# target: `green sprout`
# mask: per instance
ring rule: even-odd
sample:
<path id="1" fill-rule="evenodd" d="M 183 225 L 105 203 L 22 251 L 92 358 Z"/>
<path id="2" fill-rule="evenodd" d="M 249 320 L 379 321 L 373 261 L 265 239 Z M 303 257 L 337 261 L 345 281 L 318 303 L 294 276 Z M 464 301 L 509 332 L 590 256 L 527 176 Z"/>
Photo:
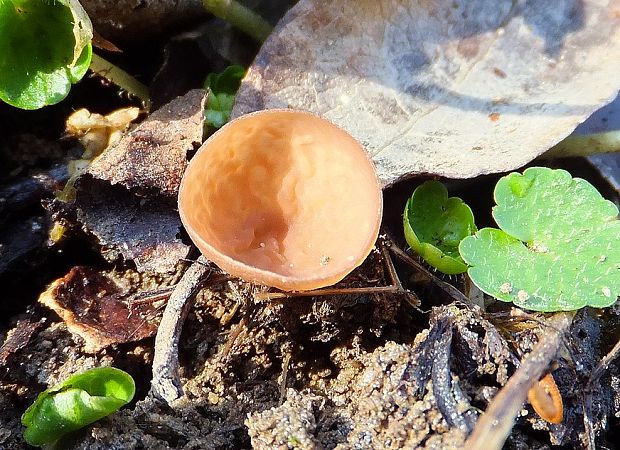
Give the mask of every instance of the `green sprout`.
<path id="1" fill-rule="evenodd" d="M 86 13 L 77 0 L 1 0 L 0 5 L 0 82 L 0 99 L 8 104 L 24 109 L 35 109 L 60 102 L 66 97 L 72 84 L 78 82 L 85 74 L 92 58 L 92 25 Z"/>
<path id="2" fill-rule="evenodd" d="M 207 76 L 204 87 L 209 91 L 205 112 L 205 125 L 215 128 L 219 128 L 228 122 L 233 106 L 236 93 L 239 88 L 241 81 L 245 75 L 246 71 L 242 66 L 236 65 L 228 66 L 222 73 L 211 73 Z"/>
<path id="3" fill-rule="evenodd" d="M 467 268 L 458 251 L 459 244 L 462 239 L 476 232 L 476 228 L 472 211 L 460 198 L 454 197 L 448 198 L 448 192 L 444 185 L 437 181 L 427 181 L 415 189 L 413 194 L 406 204 L 403 220 L 405 237 L 409 246 L 423 258 L 430 265 L 447 274 L 457 274 L 465 272 Z"/>
<path id="4" fill-rule="evenodd" d="M 547 312 L 575 310 L 587 306 L 602 308 L 614 304 L 620 292 L 620 224 L 617 206 L 607 200 L 589 183 L 582 179 L 574 178 L 566 171 L 536 167 L 525 170 L 524 174 L 512 173 L 500 179 L 493 193 L 497 204 L 493 209 L 493 217 L 501 229 L 485 228 L 460 242 L 459 251 L 464 261 L 469 265 L 468 274 L 474 283 L 484 292 L 500 300 L 513 303 L 526 309 Z"/>
<path id="5" fill-rule="evenodd" d="M 72 376 L 62 383 L 44 391 L 25 412 L 22 417 L 22 423 L 26 428 L 24 432 L 24 438 L 29 445 L 40 446 L 51 443 L 59 439 L 62 435 L 81 428 L 111 414 L 132 400 L 135 392 L 135 383 L 131 376 L 122 370 L 110 367 L 92 369 Z"/>

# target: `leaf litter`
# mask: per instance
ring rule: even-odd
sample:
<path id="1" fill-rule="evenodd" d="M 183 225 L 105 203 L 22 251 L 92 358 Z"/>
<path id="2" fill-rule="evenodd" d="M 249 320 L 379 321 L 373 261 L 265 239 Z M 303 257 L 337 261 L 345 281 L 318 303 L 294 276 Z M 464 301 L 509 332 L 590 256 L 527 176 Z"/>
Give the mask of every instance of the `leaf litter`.
<path id="1" fill-rule="evenodd" d="M 78 224 L 88 233 L 96 237 L 104 255 L 111 261 L 121 258 L 135 263 L 138 277 L 157 277 L 170 278 L 181 259 L 185 258 L 190 248 L 179 240 L 181 225 L 175 206 L 180 180 L 187 163 L 187 153 L 202 141 L 203 125 L 202 117 L 206 94 L 203 90 L 194 90 L 154 112 L 141 124 L 104 150 L 75 181 L 75 201 L 70 204 L 58 199 L 47 206 L 58 216 Z M 158 319 L 157 309 L 151 304 L 130 305 L 132 294 L 143 291 L 144 287 L 134 281 L 131 287 L 118 285 L 119 274 L 101 272 L 93 268 L 76 266 L 65 276 L 56 280 L 40 297 L 39 301 L 55 311 L 62 317 L 70 331 L 82 337 L 85 341 L 84 352 L 95 352 L 114 344 L 136 341 L 152 336 L 157 329 Z"/>
<path id="2" fill-rule="evenodd" d="M 391 317 L 380 319 L 383 304 L 370 296 L 338 302 L 299 299 L 268 305 L 249 322 L 228 360 L 219 359 L 232 324 L 219 321 L 237 304 L 230 291 L 205 289 L 200 293 L 197 306 L 190 313 L 180 345 L 186 398 L 169 410 L 147 395 L 132 410 L 125 410 L 81 436 L 74 448 L 171 448 L 239 448 L 268 442 L 287 420 L 302 432 L 298 440 L 329 448 L 351 448 L 369 439 L 380 448 L 389 448 L 404 442 L 432 446 L 457 447 L 465 438 L 460 426 L 450 428 L 447 417 L 466 426 L 467 420 L 453 415 L 456 405 L 483 407 L 512 372 L 515 365 L 512 349 L 493 323 L 466 309 L 456 312 L 453 306 L 434 311 L 429 330 L 422 331 L 412 345 L 410 337 L 418 330 L 407 329 L 421 319 L 393 300 Z M 147 222 L 147 227 L 132 230 L 142 236 L 159 233 L 152 225 L 157 215 L 165 224 L 162 240 L 175 243 L 178 231 L 173 215 L 167 216 L 165 210 L 175 211 L 171 195 L 174 176 L 152 178 L 136 164 L 138 177 L 132 177 L 132 149 L 113 154 L 77 185 L 88 213 L 78 212 L 86 230 L 99 238 L 106 251 L 136 262 L 140 270 L 150 270 L 140 239 L 132 240 L 131 232 L 119 236 L 119 230 L 131 230 L 133 224 Z M 40 383 L 52 383 L 67 366 L 98 363 L 113 356 L 127 364 L 137 360 L 146 367 L 153 361 L 148 345 L 137 344 L 127 356 L 115 350 L 87 358 L 71 342 L 63 326 L 57 324 L 33 337 L 29 347 L 35 357 L 20 368 L 15 360 L 9 380 L 15 381 L 25 370 Z M 283 30 L 310 4 L 317 8 L 314 26 L 334 22 L 331 31 L 341 24 L 348 34 L 365 22 L 372 25 L 373 15 L 363 15 L 371 3 L 342 3 L 359 24 L 347 22 L 334 7 L 301 0 L 271 39 L 279 39 Z M 379 164 L 385 185 L 416 173 L 429 172 L 428 151 L 412 138 L 412 162 L 404 168 L 391 166 L 389 158 Z M 491 51 L 490 41 L 504 41 L 499 31 L 489 41 L 488 30 L 497 30 L 498 21 L 489 20 L 479 35 L 463 33 L 455 49 L 446 39 L 437 39 L 451 54 Z M 467 163 L 456 177 L 465 177 L 495 168 L 505 156 L 508 165 L 516 163 L 516 156 L 501 149 L 488 166 L 490 147 L 480 147 L 480 161 Z M 275 64 L 268 75 L 278 77 L 287 97 L 293 90 L 289 83 L 317 90 L 317 98 L 342 100 L 335 82 L 324 92 L 300 76 L 291 81 Z M 351 123 L 358 119 L 354 115 L 366 109 L 381 119 L 381 134 L 397 116 L 382 108 L 384 103 L 390 105 L 389 96 L 362 105 L 363 95 L 351 105 Z M 379 6 L 395 5 L 415 18 L 421 16 L 440 31 L 447 29 L 433 14 L 441 10 L 442 3 L 414 5 L 379 2 Z M 578 19 L 561 39 L 544 39 L 549 54 L 576 58 L 566 43 L 579 31 Z M 310 49 L 320 32 L 312 31 L 312 38 L 280 45 L 281 53 Z M 281 407 L 279 383 L 285 378 L 284 354 L 292 352 L 286 395 Z M 503 125 L 507 115 L 503 109 L 478 114 L 491 124 Z M 474 111 L 465 109 L 465 124 L 476 130 L 487 130 Z M 460 163 L 437 157 L 437 173 L 447 174 Z M 580 437 L 550 429 L 559 443 L 574 444 Z M 502 81 L 516 76 L 506 67 L 493 67 L 492 75 Z M 515 432 L 514 445 L 539 445 L 537 439 Z M 595 428 L 604 429 L 610 408 L 604 406 L 594 420 Z M 496 8 L 507 15 L 506 4 L 474 3 L 468 14 L 475 8 Z M 347 61 L 352 69 L 362 74 L 364 53 Z M 429 142 L 458 140 L 452 135 L 428 135 Z M 440 408 L 434 396 L 435 389 L 450 395 Z M 581 3 L 567 2 L 557 15 L 563 18 L 574 4 L 580 11 Z M 600 29 L 610 37 L 616 29 L 604 20 Z M 542 97 L 544 89 L 530 79 L 529 89 Z M 463 93 L 439 92 L 443 99 L 461 98 Z M 161 210 L 153 209 L 151 218 L 139 208 L 152 208 L 161 199 Z M 300 329 L 293 334 L 282 325 L 294 321 Z M 357 93 L 372 95 L 364 89 L 363 79 L 350 85 L 359 87 Z M 430 100 L 438 100 L 432 89 L 422 90 Z M 539 52 L 525 53 L 522 58 L 531 62 Z M 575 411 L 581 407 L 576 393 L 571 402 Z M 575 381 L 574 376 L 558 384 L 568 386 Z M 295 446 L 297 439 L 288 439 L 281 444 Z M 524 21 L 514 9 L 511 20 Z M 303 317 L 296 313 L 300 306 L 308 311 Z M 438 53 L 440 60 L 449 65 L 445 54 Z M 423 52 L 432 53 L 421 38 Z M 587 21 L 594 7 L 587 4 Z M 436 109 L 449 109 L 447 100 Z M 384 16 L 398 23 L 396 14 Z M 333 110 L 344 116 L 344 106 Z M 580 430 L 573 415 L 573 430 Z M 582 75 L 571 73 L 580 84 Z M 146 141 L 162 144 L 148 135 Z M 531 148 L 525 141 L 520 150 Z M 155 246 L 168 254 L 166 246 Z M 396 91 L 394 102 L 402 100 Z M 450 77 L 450 67 L 442 74 Z M 534 110 L 539 103 L 528 103 Z M 246 90 L 245 95 L 260 95 Z M 415 416 L 421 410 L 429 414 Z M 330 78 L 319 73 L 316 78 Z M 237 113 L 243 105 L 241 96 Z M 595 103 L 607 100 L 601 96 Z"/>
<path id="3" fill-rule="evenodd" d="M 127 260 L 133 260 L 140 272 L 168 273 L 173 271 L 179 260 L 187 256 L 189 249 L 179 238 L 181 223 L 176 210 L 176 197 L 181 178 L 187 164 L 187 153 L 202 141 L 203 125 L 202 117 L 206 93 L 201 90 L 194 90 L 154 112 L 141 124 L 125 136 L 115 145 L 108 148 L 88 166 L 84 174 L 75 182 L 76 192 L 75 205 L 56 204 L 51 207 L 61 210 L 64 216 L 76 215 L 78 223 L 104 247 L 109 259 L 113 260 L 120 256 Z"/>
<path id="4" fill-rule="evenodd" d="M 620 86 L 616 73 L 620 73 L 620 6 L 616 0 L 607 1 L 555 0 L 551 2 L 499 1 L 411 1 L 383 0 L 374 2 L 350 0 L 334 4 L 317 0 L 301 0 L 288 13 L 262 47 L 241 86 L 232 116 L 268 108 L 292 108 L 312 111 L 343 127 L 361 142 L 372 156 L 384 186 L 417 174 L 433 174 L 454 178 L 470 178 L 483 174 L 513 170 L 534 159 L 570 133 L 581 122 L 616 95 Z"/>

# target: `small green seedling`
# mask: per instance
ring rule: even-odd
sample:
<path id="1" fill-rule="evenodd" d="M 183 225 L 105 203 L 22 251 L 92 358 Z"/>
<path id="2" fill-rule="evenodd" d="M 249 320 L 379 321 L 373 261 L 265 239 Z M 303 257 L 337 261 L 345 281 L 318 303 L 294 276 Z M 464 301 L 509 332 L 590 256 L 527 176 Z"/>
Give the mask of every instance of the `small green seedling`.
<path id="1" fill-rule="evenodd" d="M 122 370 L 110 367 L 92 369 L 72 376 L 62 383 L 41 393 L 36 400 L 25 412 L 22 417 L 22 424 L 27 427 L 24 432 L 24 438 L 29 445 L 40 446 L 51 443 L 59 439 L 62 435 L 81 428 L 111 414 L 132 400 L 135 392 L 135 384 L 131 376 Z"/>
<path id="2" fill-rule="evenodd" d="M 24 109 L 36 109 L 59 102 L 66 97 L 72 84 L 80 80 L 88 69 L 92 55 L 92 25 L 85 11 L 77 0 L 0 0 L 0 99 L 9 104 Z"/>
<path id="3" fill-rule="evenodd" d="M 406 204 L 403 221 L 405 237 L 410 247 L 419 254 L 430 265 L 447 274 L 456 274 L 465 272 L 467 268 L 458 251 L 459 244 L 462 239 L 476 232 L 472 210 L 460 198 L 454 197 L 448 198 L 448 192 L 444 185 L 437 181 L 427 181 L 415 189 L 413 194 Z"/>
<path id="4" fill-rule="evenodd" d="M 219 128 L 228 122 L 234 102 L 234 98 L 246 71 L 242 66 L 236 65 L 228 66 L 222 73 L 210 73 L 207 77 L 204 88 L 209 90 L 209 95 L 207 101 L 205 112 L 205 124 L 214 128 Z"/>
<path id="5" fill-rule="evenodd" d="M 620 222 L 618 218 L 618 209 L 612 202 L 605 200 L 593 186 L 583 179 L 574 178 L 566 171 L 536 167 L 525 170 L 524 174 L 512 173 L 500 179 L 493 193 L 497 204 L 493 209 L 493 217 L 501 229 L 483 228 L 474 236 L 465 238 L 459 246 L 460 254 L 469 265 L 468 274 L 476 285 L 484 292 L 502 301 L 512 302 L 525 309 L 548 312 L 574 310 L 587 306 L 602 308 L 613 304 L 620 293 Z"/>

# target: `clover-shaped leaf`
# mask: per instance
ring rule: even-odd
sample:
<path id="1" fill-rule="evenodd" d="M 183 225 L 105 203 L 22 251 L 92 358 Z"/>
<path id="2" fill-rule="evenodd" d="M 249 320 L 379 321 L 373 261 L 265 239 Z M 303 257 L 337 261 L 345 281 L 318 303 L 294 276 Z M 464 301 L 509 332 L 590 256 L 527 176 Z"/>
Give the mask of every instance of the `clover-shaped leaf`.
<path id="1" fill-rule="evenodd" d="M 35 109 L 57 103 L 66 97 L 72 84 L 80 80 L 88 69 L 92 55 L 92 25 L 86 13 L 77 0 L 46 1 L 42 0 L 9 0 L 0 2 L 0 82 L 0 99 L 11 105 L 25 109 Z"/>
<path id="2" fill-rule="evenodd" d="M 63 435 L 92 423 L 116 411 L 121 407 L 131 401 L 135 392 L 135 384 L 131 376 L 123 371 L 112 367 L 92 369 L 72 376 L 62 383 L 41 393 L 36 400 L 24 413 L 21 420 L 26 429 L 24 433 L 24 438 L 29 445 L 38 446 L 56 441 Z"/>
<path id="3" fill-rule="evenodd" d="M 472 211 L 460 198 L 454 197 L 448 198 L 448 192 L 444 185 L 437 181 L 427 181 L 415 189 L 413 194 L 406 204 L 403 220 L 405 237 L 410 247 L 419 254 L 429 264 L 446 274 L 456 274 L 465 272 L 468 268 L 459 255 L 458 248 L 460 241 L 476 231 Z"/>
<path id="4" fill-rule="evenodd" d="M 527 169 L 523 174 L 512 173 L 499 180 L 494 193 L 496 204 L 492 213 L 501 230 L 486 228 L 463 240 L 459 248 L 461 256 L 471 266 L 467 272 L 475 284 L 483 291 L 503 301 L 512 302 L 526 309 L 548 312 L 574 310 L 585 306 L 604 307 L 612 305 L 620 293 L 620 222 L 618 218 L 618 209 L 612 202 L 605 200 L 597 190 L 585 180 L 574 178 L 566 171 L 535 167 Z"/>

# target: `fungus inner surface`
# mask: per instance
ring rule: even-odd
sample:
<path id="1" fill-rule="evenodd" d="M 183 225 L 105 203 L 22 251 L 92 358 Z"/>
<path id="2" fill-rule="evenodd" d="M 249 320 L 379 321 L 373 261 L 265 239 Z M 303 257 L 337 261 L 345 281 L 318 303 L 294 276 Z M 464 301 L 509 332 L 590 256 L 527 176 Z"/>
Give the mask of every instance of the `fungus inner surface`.
<path id="1" fill-rule="evenodd" d="M 181 194 L 182 215 L 188 231 L 203 253 L 220 263 L 208 246 L 234 260 L 284 277 L 301 278 L 323 278 L 335 282 L 343 277 L 366 257 L 376 238 L 381 212 L 381 193 L 373 167 L 360 145 L 349 135 L 327 121 L 306 113 L 269 110 L 268 114 L 258 114 L 242 117 L 213 136 L 196 155 L 188 168 Z M 236 275 L 248 278 L 248 274 L 236 274 L 224 264 L 223 268 Z"/>

